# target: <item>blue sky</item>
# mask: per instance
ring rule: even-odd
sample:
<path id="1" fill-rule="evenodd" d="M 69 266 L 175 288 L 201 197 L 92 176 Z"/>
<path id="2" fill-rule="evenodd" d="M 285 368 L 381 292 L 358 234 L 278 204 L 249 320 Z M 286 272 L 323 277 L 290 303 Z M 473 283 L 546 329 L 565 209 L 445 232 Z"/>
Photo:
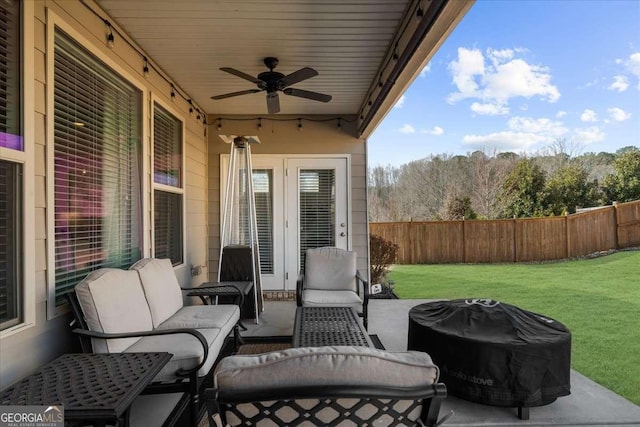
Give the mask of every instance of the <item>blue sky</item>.
<path id="1" fill-rule="evenodd" d="M 561 137 L 581 152 L 614 152 L 619 148 L 630 145 L 640 146 L 640 0 L 545 0 L 478 0 L 421 73 L 371 136 L 368 145 L 370 166 L 391 164 L 395 166 L 435 154 L 466 154 L 479 149 L 489 153 L 497 151 L 513 151 L 519 153 L 536 153 Z"/>

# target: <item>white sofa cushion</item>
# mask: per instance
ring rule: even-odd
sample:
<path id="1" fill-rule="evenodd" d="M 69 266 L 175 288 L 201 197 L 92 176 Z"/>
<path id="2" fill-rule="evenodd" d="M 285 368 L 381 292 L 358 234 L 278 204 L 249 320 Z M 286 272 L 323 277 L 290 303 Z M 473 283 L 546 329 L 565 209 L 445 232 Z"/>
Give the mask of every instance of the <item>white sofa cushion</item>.
<path id="1" fill-rule="evenodd" d="M 139 275 L 151 312 L 154 327 L 157 327 L 183 307 L 183 300 L 182 293 L 171 262 L 169 259 L 157 259 L 145 258 L 135 263 L 130 269 L 136 271 Z"/>
<path id="2" fill-rule="evenodd" d="M 155 378 L 155 381 L 164 381 L 173 380 L 179 378 L 175 374 L 178 369 L 188 369 L 194 367 L 202 361 L 204 351 L 200 341 L 192 335 L 186 334 L 171 334 L 166 335 L 143 337 L 125 350 L 125 352 L 169 352 L 173 354 L 172 358 L 162 370 Z M 198 376 L 201 377 L 205 375 L 210 371 L 222 348 L 225 338 L 220 329 L 214 328 L 207 328 L 205 329 L 197 329 L 205 338 L 209 346 L 209 351 L 207 361 L 198 371 Z"/>
<path id="3" fill-rule="evenodd" d="M 352 251 L 348 251 L 333 247 L 321 247 L 323 248 L 307 249 L 305 261 L 305 270 L 304 285 L 305 289 L 331 290 L 342 289 L 357 292 L 356 271 L 357 273 L 357 254 Z"/>
<path id="4" fill-rule="evenodd" d="M 185 306 L 180 309 L 171 317 L 157 327 L 157 329 L 192 328 L 216 328 L 220 329 L 223 336 L 227 336 L 233 329 L 240 318 L 240 308 L 236 305 L 207 305 Z"/>
<path id="5" fill-rule="evenodd" d="M 303 306 L 307 306 L 311 307 L 316 306 L 333 306 L 352 307 L 361 313 L 363 303 L 362 299 L 354 292 L 349 290 L 327 290 L 305 289 L 302 293 Z"/>
<path id="6" fill-rule="evenodd" d="M 214 374 L 214 384 L 220 391 L 235 392 L 259 392 L 264 390 L 266 397 L 269 390 L 284 388 L 320 385 L 326 386 L 349 385 L 359 386 L 414 387 L 433 384 L 439 379 L 439 371 L 427 353 L 412 351 L 395 353 L 366 347 L 339 347 L 294 348 L 257 355 L 239 355 L 223 358 L 218 365 Z"/>
<path id="7" fill-rule="evenodd" d="M 151 314 L 137 272 L 110 268 L 103 268 L 92 272 L 76 286 L 75 290 L 89 329 L 96 332 L 115 333 L 149 331 L 153 329 Z M 92 339 L 93 349 L 96 353 L 115 352 L 121 352 L 136 342 L 140 338 L 104 339 Z"/>

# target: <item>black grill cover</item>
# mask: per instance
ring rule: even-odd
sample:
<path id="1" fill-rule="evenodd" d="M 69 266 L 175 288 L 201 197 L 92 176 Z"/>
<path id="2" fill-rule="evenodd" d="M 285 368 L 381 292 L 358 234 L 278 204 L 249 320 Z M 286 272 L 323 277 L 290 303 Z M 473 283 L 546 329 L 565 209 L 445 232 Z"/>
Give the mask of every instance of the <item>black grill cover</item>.
<path id="1" fill-rule="evenodd" d="M 570 394 L 570 368 L 571 336 L 569 330 L 562 324 L 545 316 L 530 312 L 508 304 L 486 299 L 462 299 L 422 304 L 411 309 L 409 315 L 408 349 L 428 352 L 441 371 L 441 379 L 451 394 L 471 401 L 491 405 L 513 407 L 531 407 L 549 404 L 558 397 Z"/>

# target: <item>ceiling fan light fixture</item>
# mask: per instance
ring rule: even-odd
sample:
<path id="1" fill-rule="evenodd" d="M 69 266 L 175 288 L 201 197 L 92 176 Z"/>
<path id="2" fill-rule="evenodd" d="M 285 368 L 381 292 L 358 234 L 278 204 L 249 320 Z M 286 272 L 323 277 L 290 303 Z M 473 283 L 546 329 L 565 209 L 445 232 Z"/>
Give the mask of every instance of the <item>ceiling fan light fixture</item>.
<path id="1" fill-rule="evenodd" d="M 287 95 L 323 102 L 330 102 L 331 96 L 315 92 L 292 88 L 290 86 L 318 75 L 317 71 L 309 67 L 304 67 L 294 72 L 287 75 L 274 71 L 278 63 L 278 59 L 274 57 L 266 57 L 263 61 L 265 65 L 269 70 L 262 72 L 256 77 L 230 67 L 222 67 L 220 70 L 254 83 L 258 88 L 228 93 L 220 95 L 212 96 L 211 99 L 220 100 L 232 97 L 264 91 L 266 91 L 267 109 L 269 114 L 275 114 L 280 112 L 280 108 L 278 92 L 282 92 Z"/>

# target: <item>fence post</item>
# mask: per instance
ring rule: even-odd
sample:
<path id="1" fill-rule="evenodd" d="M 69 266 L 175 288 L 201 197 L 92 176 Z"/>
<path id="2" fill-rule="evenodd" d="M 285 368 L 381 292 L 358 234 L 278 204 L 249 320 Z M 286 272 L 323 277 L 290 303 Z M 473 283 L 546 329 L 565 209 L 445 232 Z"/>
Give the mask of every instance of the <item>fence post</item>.
<path id="1" fill-rule="evenodd" d="M 614 214 L 613 228 L 614 238 L 614 245 L 616 249 L 619 249 L 618 228 L 618 203 L 619 202 L 615 201 L 612 203 Z"/>
<path id="2" fill-rule="evenodd" d="M 517 249 L 517 226 L 516 217 L 514 214 L 513 219 L 513 247 L 514 261 L 512 262 L 518 262 Z"/>
<path id="3" fill-rule="evenodd" d="M 565 219 L 566 249 L 566 258 L 570 258 L 571 253 L 570 246 L 570 238 L 569 221 L 569 217 L 568 213 L 569 212 L 565 213 Z"/>
<path id="4" fill-rule="evenodd" d="M 462 245 L 463 263 L 467 263 L 466 252 L 466 222 L 464 217 L 463 215 L 462 224 Z"/>

